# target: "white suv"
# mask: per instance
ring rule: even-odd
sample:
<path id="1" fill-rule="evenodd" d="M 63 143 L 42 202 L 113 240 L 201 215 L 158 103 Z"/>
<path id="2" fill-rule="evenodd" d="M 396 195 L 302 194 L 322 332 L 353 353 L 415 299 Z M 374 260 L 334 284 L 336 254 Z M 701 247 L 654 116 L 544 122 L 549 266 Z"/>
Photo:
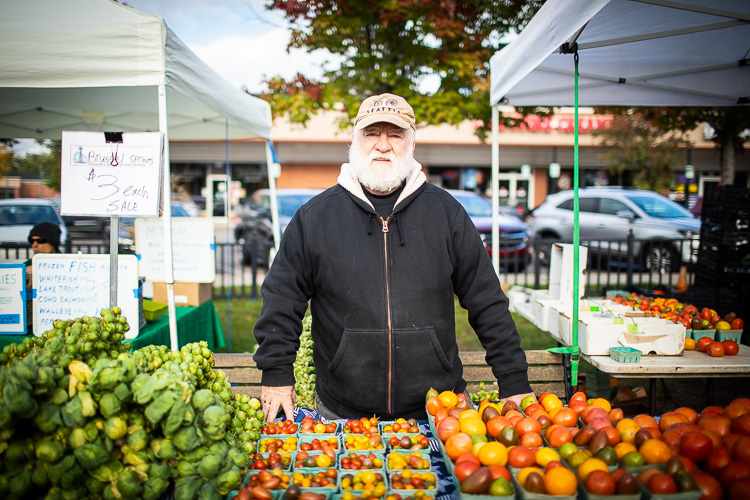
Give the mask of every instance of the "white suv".
<path id="1" fill-rule="evenodd" d="M 664 273 L 675 272 L 679 267 L 679 262 L 694 262 L 700 233 L 701 221 L 680 205 L 655 192 L 619 187 L 596 187 L 579 189 L 579 230 L 581 245 L 587 246 L 592 259 L 624 260 L 628 253 L 627 236 L 632 229 L 634 239 L 633 252 L 636 264 L 645 265 L 650 271 Z M 533 246 L 539 249 L 537 257 L 544 266 L 549 263 L 549 244 L 554 241 L 571 242 L 573 238 L 573 210 L 574 194 L 571 189 L 548 196 L 544 203 L 532 211 L 527 220 L 530 237 L 544 242 Z"/>

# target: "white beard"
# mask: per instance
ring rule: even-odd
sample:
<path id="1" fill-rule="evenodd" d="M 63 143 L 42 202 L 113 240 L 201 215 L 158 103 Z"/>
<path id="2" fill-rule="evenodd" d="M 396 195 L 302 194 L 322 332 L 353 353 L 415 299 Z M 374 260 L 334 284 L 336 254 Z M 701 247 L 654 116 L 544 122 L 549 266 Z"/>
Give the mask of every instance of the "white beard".
<path id="1" fill-rule="evenodd" d="M 373 151 L 368 154 L 363 154 L 355 138 L 349 150 L 349 165 L 352 176 L 368 189 L 378 193 L 389 193 L 398 188 L 404 180 L 408 178 L 414 168 L 413 146 L 400 158 L 392 152 L 384 153 Z M 378 157 L 390 160 L 390 162 L 375 161 Z"/>

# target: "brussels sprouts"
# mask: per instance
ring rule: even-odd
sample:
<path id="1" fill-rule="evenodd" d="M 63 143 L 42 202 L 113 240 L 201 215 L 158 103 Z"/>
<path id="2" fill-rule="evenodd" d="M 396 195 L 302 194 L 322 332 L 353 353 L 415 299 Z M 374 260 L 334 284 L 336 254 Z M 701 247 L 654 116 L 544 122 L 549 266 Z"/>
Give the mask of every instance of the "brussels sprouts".
<path id="1" fill-rule="evenodd" d="M 112 440 L 122 439 L 127 433 L 127 423 L 121 418 L 117 416 L 108 419 L 104 427 L 105 434 Z"/>
<path id="2" fill-rule="evenodd" d="M 141 494 L 143 491 L 143 487 L 135 471 L 129 469 L 125 469 L 117 476 L 116 487 L 123 498 L 130 499 L 140 498 Z"/>
<path id="3" fill-rule="evenodd" d="M 56 441 L 48 440 L 44 440 L 37 443 L 35 447 L 36 455 L 37 459 L 45 463 L 53 463 L 58 461 L 63 456 L 64 448 L 62 444 Z"/>
<path id="4" fill-rule="evenodd" d="M 94 469 L 106 463 L 109 457 L 109 453 L 101 444 L 93 443 L 89 444 L 87 443 L 75 449 L 73 453 L 76 459 L 85 469 L 90 470 Z"/>
<path id="5" fill-rule="evenodd" d="M 102 394 L 99 404 L 99 408 L 100 412 L 103 416 L 108 418 L 120 412 L 122 407 L 121 400 L 114 393 L 109 392 Z"/>

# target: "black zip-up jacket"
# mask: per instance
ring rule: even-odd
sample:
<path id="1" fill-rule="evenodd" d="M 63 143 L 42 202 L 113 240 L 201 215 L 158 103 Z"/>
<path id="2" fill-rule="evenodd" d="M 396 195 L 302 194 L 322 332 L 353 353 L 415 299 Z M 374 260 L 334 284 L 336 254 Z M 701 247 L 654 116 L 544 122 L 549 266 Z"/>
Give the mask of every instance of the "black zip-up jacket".
<path id="1" fill-rule="evenodd" d="M 381 418 L 411 417 L 424 418 L 425 395 L 430 388 L 460 392 L 466 389 L 455 333 L 454 294 L 468 313 L 469 320 L 487 353 L 486 359 L 499 383 L 501 397 L 530 392 L 526 359 L 504 294 L 479 234 L 463 207 L 446 191 L 427 183 L 417 162 L 389 218 L 379 218 L 357 181 L 349 174 L 348 164 L 343 164 L 337 185 L 316 196 L 297 211 L 286 229 L 277 254 L 262 286 L 263 308 L 254 330 L 259 347 L 254 357 L 265 387 L 294 385 L 293 365 L 302 328 L 301 323 L 310 299 L 317 393 L 325 406 L 340 416 L 348 418 L 377 415 Z"/>

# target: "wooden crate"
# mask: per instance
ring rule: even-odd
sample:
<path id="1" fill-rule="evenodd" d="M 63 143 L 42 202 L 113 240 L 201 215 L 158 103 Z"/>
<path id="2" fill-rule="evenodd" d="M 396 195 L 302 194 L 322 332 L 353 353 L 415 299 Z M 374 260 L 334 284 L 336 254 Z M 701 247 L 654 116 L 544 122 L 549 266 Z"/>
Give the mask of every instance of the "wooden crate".
<path id="1" fill-rule="evenodd" d="M 536 395 L 546 391 L 553 392 L 561 398 L 565 398 L 564 379 L 564 368 L 561 355 L 543 350 L 531 350 L 526 352 L 527 361 L 529 365 L 528 374 L 532 389 Z M 235 394 L 245 394 L 255 397 L 260 397 L 260 389 L 261 373 L 256 367 L 251 354 L 247 353 L 214 353 L 215 367 L 225 372 Z M 467 389 L 471 392 L 479 391 L 479 383 L 483 381 L 485 390 L 497 390 L 497 384 L 490 367 L 485 363 L 485 351 L 466 351 L 459 354 L 464 367 L 464 378 L 467 382 Z"/>

